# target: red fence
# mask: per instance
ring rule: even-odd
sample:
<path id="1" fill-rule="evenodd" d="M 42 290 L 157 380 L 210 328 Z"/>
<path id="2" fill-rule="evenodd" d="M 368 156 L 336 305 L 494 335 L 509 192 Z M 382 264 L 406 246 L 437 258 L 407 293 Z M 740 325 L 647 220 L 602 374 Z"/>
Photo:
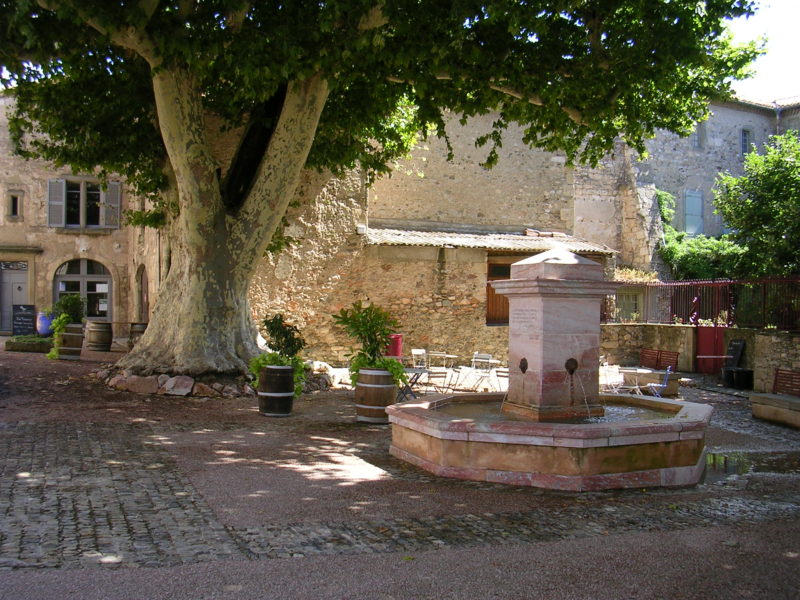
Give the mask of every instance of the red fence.
<path id="1" fill-rule="evenodd" d="M 800 331 L 800 277 L 790 278 L 767 278 L 755 280 L 684 281 L 676 282 L 636 284 L 625 284 L 617 291 L 630 293 L 642 291 L 640 321 L 659 323 L 697 323 L 702 321 L 753 328 L 773 327 L 781 330 Z"/>

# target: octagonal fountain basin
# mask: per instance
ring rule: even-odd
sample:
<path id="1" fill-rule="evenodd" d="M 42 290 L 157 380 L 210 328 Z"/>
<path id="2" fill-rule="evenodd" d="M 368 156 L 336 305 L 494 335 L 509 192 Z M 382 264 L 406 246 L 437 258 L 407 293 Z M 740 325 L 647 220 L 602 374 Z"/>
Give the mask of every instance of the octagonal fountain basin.
<path id="1" fill-rule="evenodd" d="M 603 395 L 599 398 L 606 407 L 606 416 L 568 422 L 537 422 L 500 412 L 502 394 L 457 394 L 432 396 L 387 407 L 392 430 L 391 455 L 437 475 L 453 478 L 574 491 L 582 491 L 621 488 L 694 485 L 701 479 L 705 465 L 705 433 L 712 411 L 710 406 L 647 396 Z"/>

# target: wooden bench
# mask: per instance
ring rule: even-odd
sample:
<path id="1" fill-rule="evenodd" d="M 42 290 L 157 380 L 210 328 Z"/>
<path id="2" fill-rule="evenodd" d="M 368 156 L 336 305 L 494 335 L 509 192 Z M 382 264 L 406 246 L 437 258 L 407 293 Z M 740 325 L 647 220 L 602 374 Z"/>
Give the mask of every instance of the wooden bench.
<path id="1" fill-rule="evenodd" d="M 664 350 L 646 349 L 640 350 L 640 359 L 639 363 L 642 367 L 665 371 L 667 367 L 671 367 L 672 371 L 677 371 L 679 352 L 668 351 Z"/>
<path id="2" fill-rule="evenodd" d="M 788 369 L 776 369 L 772 390 L 772 393 L 750 393 L 750 398 L 753 416 L 760 418 L 785 424 L 793 427 L 800 428 L 800 371 Z"/>

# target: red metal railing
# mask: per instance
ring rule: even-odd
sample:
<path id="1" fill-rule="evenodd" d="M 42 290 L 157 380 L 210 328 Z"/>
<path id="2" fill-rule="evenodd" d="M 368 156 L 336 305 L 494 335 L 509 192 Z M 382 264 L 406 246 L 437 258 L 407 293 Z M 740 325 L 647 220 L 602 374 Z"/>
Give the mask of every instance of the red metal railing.
<path id="1" fill-rule="evenodd" d="M 766 278 L 754 280 L 704 280 L 635 284 L 623 284 L 617 293 L 642 291 L 640 322 L 668 323 L 680 322 L 685 323 L 711 322 L 742 327 L 760 328 L 773 327 L 781 330 L 800 331 L 800 277 L 790 278 Z M 610 321 L 609 315 L 603 315 Z"/>

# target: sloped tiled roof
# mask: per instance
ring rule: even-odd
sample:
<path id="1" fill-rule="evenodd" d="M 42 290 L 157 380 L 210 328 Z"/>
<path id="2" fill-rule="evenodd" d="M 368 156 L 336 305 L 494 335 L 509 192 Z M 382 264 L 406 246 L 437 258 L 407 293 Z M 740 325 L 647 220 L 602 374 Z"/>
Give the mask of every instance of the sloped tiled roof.
<path id="1" fill-rule="evenodd" d="M 476 248 L 522 252 L 537 252 L 550 250 L 556 248 L 564 248 L 575 253 L 614 254 L 613 250 L 605 246 L 588 242 L 562 233 L 542 232 L 530 230 L 526 233 L 484 233 L 438 232 L 397 229 L 367 228 L 365 235 L 369 245 L 402 246 L 423 246 L 465 248 Z"/>

